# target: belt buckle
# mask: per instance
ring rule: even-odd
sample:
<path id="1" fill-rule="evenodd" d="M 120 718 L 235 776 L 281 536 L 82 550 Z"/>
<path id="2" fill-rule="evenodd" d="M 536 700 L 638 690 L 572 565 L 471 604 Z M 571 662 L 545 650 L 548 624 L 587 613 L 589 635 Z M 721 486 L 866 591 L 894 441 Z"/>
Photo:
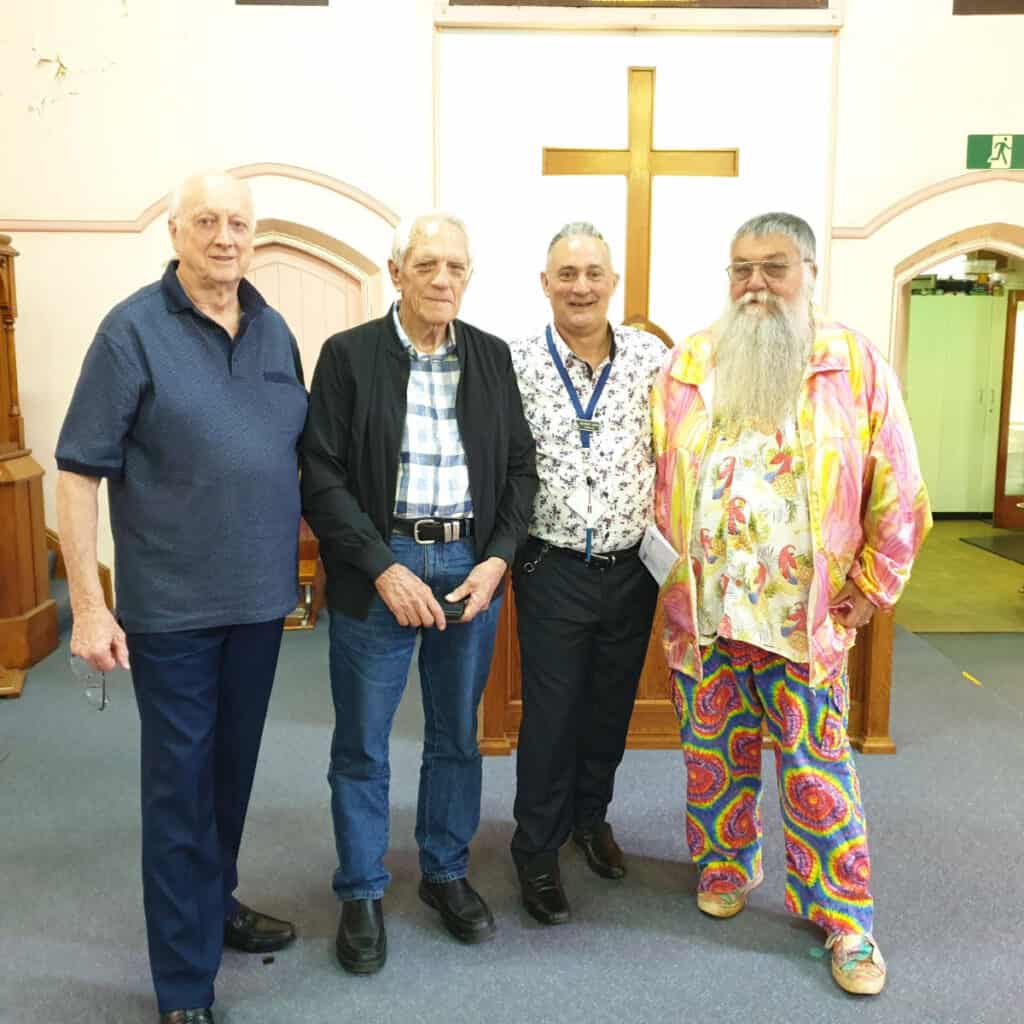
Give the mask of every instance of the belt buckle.
<path id="1" fill-rule="evenodd" d="M 422 539 L 419 534 L 420 527 L 425 524 L 430 525 L 438 525 L 436 520 L 432 519 L 417 519 L 413 525 L 413 538 L 416 543 L 422 545 L 431 545 L 436 542 L 431 539 Z"/>

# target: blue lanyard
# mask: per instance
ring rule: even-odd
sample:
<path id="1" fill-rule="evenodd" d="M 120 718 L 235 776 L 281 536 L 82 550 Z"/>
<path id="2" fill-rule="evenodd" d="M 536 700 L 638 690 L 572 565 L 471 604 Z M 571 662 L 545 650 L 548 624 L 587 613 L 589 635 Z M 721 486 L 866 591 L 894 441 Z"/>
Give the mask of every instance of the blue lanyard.
<path id="1" fill-rule="evenodd" d="M 554 342 L 550 325 L 546 329 L 546 340 L 549 353 L 573 405 L 576 415 L 576 422 L 580 432 L 581 445 L 585 453 L 589 455 L 591 435 L 600 427 L 593 419 L 611 369 L 611 359 L 605 366 L 593 390 L 587 408 L 583 408 L 566 368 L 559 354 Z M 585 559 L 589 563 L 592 552 L 593 529 L 589 525 L 586 529 L 586 538 Z M 588 495 L 593 486 L 593 482 L 588 473 L 587 479 Z"/>
<path id="2" fill-rule="evenodd" d="M 593 419 L 596 409 L 611 370 L 611 360 L 606 364 L 594 388 L 586 409 L 584 410 L 565 366 L 559 354 L 554 342 L 550 325 L 546 329 L 546 338 L 548 350 L 554 364 L 559 373 L 576 413 L 576 421 L 580 431 L 582 448 L 589 449 L 591 434 L 596 431 L 597 425 Z"/>

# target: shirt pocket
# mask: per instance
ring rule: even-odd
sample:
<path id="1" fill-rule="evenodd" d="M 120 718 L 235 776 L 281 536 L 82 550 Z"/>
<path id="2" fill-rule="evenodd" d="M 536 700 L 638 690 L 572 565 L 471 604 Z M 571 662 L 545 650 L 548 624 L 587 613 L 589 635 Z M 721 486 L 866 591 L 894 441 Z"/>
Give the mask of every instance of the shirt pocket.
<path id="1" fill-rule="evenodd" d="M 294 435 L 296 440 L 304 425 L 308 406 L 308 396 L 304 386 L 295 376 L 281 371 L 263 371 L 264 386 L 263 391 L 264 402 L 271 410 L 270 419 L 289 437 Z"/>
<path id="2" fill-rule="evenodd" d="M 264 381 L 273 383 L 290 384 L 295 386 L 304 388 L 294 375 L 286 372 L 278 371 L 263 371 L 263 377 Z"/>

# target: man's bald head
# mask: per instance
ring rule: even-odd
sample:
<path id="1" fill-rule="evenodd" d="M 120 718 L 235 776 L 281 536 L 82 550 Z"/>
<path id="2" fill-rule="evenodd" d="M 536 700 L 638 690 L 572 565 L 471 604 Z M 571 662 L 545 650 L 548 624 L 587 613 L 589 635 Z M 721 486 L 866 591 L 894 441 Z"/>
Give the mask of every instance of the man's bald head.
<path id="1" fill-rule="evenodd" d="M 173 246 L 179 259 L 178 275 L 186 289 L 194 294 L 198 290 L 236 286 L 249 268 L 253 251 L 255 224 L 251 191 L 248 183 L 223 172 L 206 172 L 188 177 L 171 192 L 168 210 L 168 225 Z"/>

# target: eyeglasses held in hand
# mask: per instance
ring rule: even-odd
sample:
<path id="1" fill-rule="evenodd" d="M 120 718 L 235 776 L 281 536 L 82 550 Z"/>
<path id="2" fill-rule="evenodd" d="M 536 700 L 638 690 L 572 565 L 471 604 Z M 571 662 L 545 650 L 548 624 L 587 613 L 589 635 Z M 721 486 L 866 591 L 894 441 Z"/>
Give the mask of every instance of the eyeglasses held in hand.
<path id="1" fill-rule="evenodd" d="M 97 710 L 102 711 L 108 707 L 110 702 L 107 693 L 106 675 L 104 671 L 94 668 L 84 659 L 77 655 L 70 655 L 70 665 L 73 676 L 82 687 L 87 702 Z"/>
<path id="2" fill-rule="evenodd" d="M 766 279 L 775 280 L 781 280 L 794 265 L 785 261 L 771 260 L 757 260 L 732 263 L 724 269 L 732 281 L 742 283 L 750 280 L 755 269 L 760 269 L 762 274 Z M 813 260 L 805 258 L 799 262 L 813 264 Z"/>

